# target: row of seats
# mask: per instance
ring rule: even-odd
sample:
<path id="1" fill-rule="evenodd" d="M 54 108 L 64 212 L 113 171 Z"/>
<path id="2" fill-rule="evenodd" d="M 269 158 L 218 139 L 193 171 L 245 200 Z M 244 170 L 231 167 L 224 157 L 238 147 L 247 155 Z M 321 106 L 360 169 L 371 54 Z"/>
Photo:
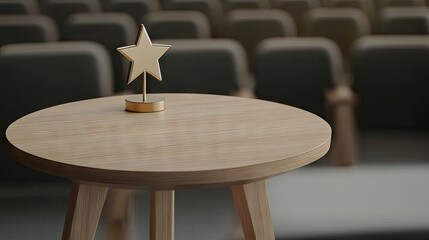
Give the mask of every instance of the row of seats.
<path id="1" fill-rule="evenodd" d="M 102 11 L 111 12 L 124 12 L 132 16 L 138 22 L 147 12 L 156 11 L 160 9 L 158 0 L 77 0 L 68 1 L 54 0 L 0 0 L 0 14 L 45 14 L 51 16 L 60 27 L 68 15 L 78 12 L 98 12 Z"/>
<path id="2" fill-rule="evenodd" d="M 161 10 L 188 10 L 200 12 L 206 16 L 212 28 L 214 35 L 218 36 L 220 26 L 224 15 L 231 10 L 240 9 L 258 9 L 272 7 L 278 9 L 283 10 L 291 16 L 297 24 L 299 30 L 301 31 L 303 18 L 305 13 L 310 10 L 319 8 L 322 6 L 330 8 L 351 8 L 361 10 L 364 15 L 369 19 L 370 23 L 374 24 L 373 28 L 378 29 L 378 15 L 382 17 L 386 14 L 381 11 L 377 15 L 375 9 L 382 9 L 389 6 L 405 6 L 424 7 L 426 3 L 422 0 L 418 1 L 409 1 L 399 0 L 391 1 L 347 0 L 329 0 L 325 1 L 315 0 L 221 0 L 167 0 L 160 3 L 156 0 L 106 0 L 102 1 L 98 0 L 87 1 L 79 0 L 68 1 L 48 0 L 40 0 L 41 10 L 39 10 L 36 0 L 2 0 L 0 3 L 0 14 L 11 14 L 40 13 L 48 15 L 53 18 L 60 28 L 63 26 L 64 22 L 69 15 L 78 12 L 97 12 L 101 11 L 114 12 L 123 12 L 133 17 L 136 23 L 140 23 L 145 15 L 151 12 L 155 12 Z M 228 11 L 222 11 L 222 5 L 224 5 Z"/>
<path id="3" fill-rule="evenodd" d="M 125 90 L 123 85 L 127 64 L 116 52 L 116 47 L 133 44 L 136 33 L 135 22 L 128 15 L 120 13 L 77 13 L 70 16 L 64 24 L 61 35 L 63 40 L 83 40 L 94 41 L 102 44 L 109 50 L 114 67 L 115 91 L 119 92 Z M 249 63 L 253 67 L 254 59 L 254 50 L 261 40 L 272 37 L 297 36 L 297 29 L 291 17 L 286 13 L 279 10 L 267 9 L 263 10 L 234 10 L 225 15 L 222 27 L 222 36 L 236 40 L 244 46 Z M 363 13 L 355 9 L 325 9 L 321 8 L 309 11 L 305 20 L 304 35 L 325 37 L 334 40 L 339 46 L 348 66 L 348 57 L 352 44 L 360 37 L 371 33 L 369 22 Z M 203 14 L 193 11 L 161 11 L 148 14 L 144 21 L 150 35 L 153 39 L 166 38 L 206 38 L 210 37 L 209 23 Z M 0 32 L 6 33 L 0 35 L 0 46 L 8 43 L 25 42 L 55 41 L 60 39 L 58 31 L 50 18 L 42 15 L 5 15 L 0 17 Z M 425 9 L 386 9 L 386 18 L 382 25 L 387 33 L 429 33 L 429 8 Z M 408 20 L 402 20 L 406 14 Z"/>
<path id="4" fill-rule="evenodd" d="M 200 0 L 88 0 L 84 1 L 80 0 L 67 1 L 51 0 L 2 0 L 0 3 L 1 9 L 0 13 L 12 13 L 16 14 L 35 13 L 45 13 L 51 11 L 51 7 L 66 4 L 70 6 L 91 11 L 126 11 L 138 13 L 139 11 L 140 16 L 148 12 L 171 8 L 205 8 L 209 11 L 221 11 L 225 12 L 236 9 L 279 8 L 289 11 L 298 13 L 316 7 L 356 7 L 361 9 L 370 14 L 379 9 L 392 6 L 429 6 L 429 1 L 425 0 L 211 0 L 212 4 L 207 3 L 210 1 Z"/>
<path id="5" fill-rule="evenodd" d="M 113 81 L 109 55 L 101 45 L 89 42 L 71 42 L 13 44 L 2 47 L 0 51 L 0 74 L 2 81 L 1 107 L 2 111 L 1 126 L 2 132 L 15 119 L 30 112 L 53 105 L 75 100 L 113 95 Z M 328 120 L 334 128 L 333 148 L 343 152 L 345 143 L 352 141 L 351 125 L 353 108 L 353 100 L 348 92 L 344 92 L 341 80 L 344 75 L 340 51 L 331 40 L 320 38 L 272 38 L 264 41 L 257 47 L 255 68 L 256 94 L 259 98 L 283 103 L 306 109 Z M 358 123 L 363 128 L 429 129 L 429 113 L 424 108 L 429 104 L 427 75 L 429 77 L 429 36 L 368 36 L 359 40 L 355 46 L 354 63 L 354 88 L 359 99 L 358 110 Z M 193 40 L 175 40 L 171 42 L 175 47 L 168 51 L 160 61 L 164 80 L 162 84 L 156 81 L 149 81 L 151 92 L 191 92 L 221 94 L 228 94 L 249 84 L 246 60 L 243 48 L 236 41 L 225 39 L 195 39 Z M 22 176 L 11 171 L 9 167 L 1 167 L 9 172 L 0 174 L 7 179 Z M 7 151 L 2 149 L 2 158 L 8 159 Z M 2 164 L 15 164 L 10 161 L 2 161 Z M 2 147 L 5 147 L 4 134 Z"/>
<path id="6" fill-rule="evenodd" d="M 73 40 L 89 40 L 99 42 L 109 49 L 114 66 L 114 75 L 117 83 L 115 87 L 116 92 L 125 90 L 122 84 L 128 64 L 116 54 L 115 48 L 133 43 L 129 40 L 135 33 L 130 15 L 137 21 L 145 24 L 152 39 L 169 38 L 206 38 L 215 35 L 236 40 L 242 44 L 246 50 L 248 61 L 252 67 L 255 47 L 261 40 L 272 37 L 295 36 L 317 36 L 326 37 L 335 41 L 339 46 L 344 57 L 346 67 L 349 67 L 349 59 L 350 47 L 357 38 L 371 34 L 371 21 L 365 13 L 359 9 L 365 10 L 362 4 L 373 4 L 368 1 L 323 1 L 324 6 L 356 7 L 354 8 L 314 8 L 322 4 L 315 1 L 289 0 L 284 2 L 287 6 L 293 2 L 312 2 L 306 10 L 311 9 L 298 21 L 294 21 L 292 15 L 278 9 L 240 10 L 230 11 L 224 15 L 222 20 L 213 21 L 220 14 L 213 14 L 204 0 L 174 0 L 166 1 L 161 4 L 156 1 L 123 1 L 107 0 L 102 2 L 66 1 L 45 0 L 40 3 L 47 10 L 51 6 L 57 16 L 53 16 L 59 26 L 64 26 L 58 31 L 47 17 L 37 16 L 6 16 L 0 17 L 0 29 L 9 34 L 0 35 L 0 45 L 10 42 L 32 41 Z M 380 11 L 379 32 L 391 34 L 429 34 L 429 8 L 387 8 Z M 98 11 L 96 2 L 107 10 L 127 12 L 129 16 L 118 13 L 89 13 L 72 14 L 76 12 Z M 165 9 L 189 9 L 177 11 L 154 11 L 164 4 Z M 277 4 L 284 1 L 276 0 L 271 4 L 282 8 Z M 342 2 L 357 2 L 360 4 L 348 5 Z M 394 5 L 399 3 L 393 2 L 382 6 Z M 17 2 L 31 2 L 31 0 L 22 0 Z M 27 28 L 30 33 L 25 32 L 23 28 Z M 418 1 L 410 4 L 419 5 Z M 235 1 L 225 1 L 226 4 Z M 235 2 L 248 2 L 241 0 Z M 73 7 L 72 3 L 77 4 Z"/>

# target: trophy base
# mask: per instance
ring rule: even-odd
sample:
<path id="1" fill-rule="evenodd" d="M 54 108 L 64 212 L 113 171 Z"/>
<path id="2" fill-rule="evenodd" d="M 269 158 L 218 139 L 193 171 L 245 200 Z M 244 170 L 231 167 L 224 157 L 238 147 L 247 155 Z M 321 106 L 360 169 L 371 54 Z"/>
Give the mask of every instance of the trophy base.
<path id="1" fill-rule="evenodd" d="M 143 102 L 142 95 L 133 95 L 135 96 L 128 97 L 125 101 L 125 107 L 126 111 L 135 112 L 145 113 L 163 111 L 165 108 L 165 99 L 161 97 L 157 96 L 147 95 L 147 98 L 145 102 Z"/>

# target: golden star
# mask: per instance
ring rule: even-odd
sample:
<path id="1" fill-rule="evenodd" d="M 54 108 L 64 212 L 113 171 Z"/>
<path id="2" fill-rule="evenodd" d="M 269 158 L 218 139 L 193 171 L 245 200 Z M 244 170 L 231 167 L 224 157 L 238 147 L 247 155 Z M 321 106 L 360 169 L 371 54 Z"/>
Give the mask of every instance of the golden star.
<path id="1" fill-rule="evenodd" d="M 117 50 L 128 59 L 131 63 L 128 80 L 128 85 L 140 75 L 145 72 L 147 72 L 157 79 L 157 80 L 162 81 L 162 79 L 158 59 L 172 46 L 166 45 L 156 44 L 152 44 L 152 43 L 146 31 L 145 27 L 141 24 L 141 29 L 138 38 L 137 43 L 134 45 L 122 47 L 118 48 Z"/>

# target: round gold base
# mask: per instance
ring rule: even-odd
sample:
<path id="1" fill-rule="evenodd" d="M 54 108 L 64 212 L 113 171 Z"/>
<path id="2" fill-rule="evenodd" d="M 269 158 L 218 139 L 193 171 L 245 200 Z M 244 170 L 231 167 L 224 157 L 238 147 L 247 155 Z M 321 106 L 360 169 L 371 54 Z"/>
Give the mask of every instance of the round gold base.
<path id="1" fill-rule="evenodd" d="M 127 111 L 134 112 L 139 112 L 143 113 L 154 112 L 163 111 L 165 108 L 165 99 L 159 96 L 147 95 L 147 99 L 144 103 L 141 95 L 133 95 L 135 96 L 128 97 L 125 101 L 125 108 Z"/>

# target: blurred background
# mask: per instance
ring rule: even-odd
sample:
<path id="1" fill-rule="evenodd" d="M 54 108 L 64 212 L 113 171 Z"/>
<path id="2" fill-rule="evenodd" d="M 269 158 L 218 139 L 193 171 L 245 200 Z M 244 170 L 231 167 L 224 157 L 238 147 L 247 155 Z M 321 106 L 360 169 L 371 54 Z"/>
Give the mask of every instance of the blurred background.
<path id="1" fill-rule="evenodd" d="M 332 147 L 328 155 L 308 166 L 268 180 L 267 184 L 277 239 L 429 239 L 429 0 L 0 0 L 0 127 L 1 131 L 0 154 L 0 239 L 60 239 L 71 183 L 67 180 L 43 174 L 21 166 L 9 157 L 4 133 L 9 124 L 28 113 L 57 104 L 91 98 L 140 92 L 139 80 L 126 85 L 129 62 L 116 51 L 117 47 L 134 44 L 140 24 L 144 24 L 154 43 L 170 44 L 174 46 L 160 59 L 163 82 L 149 79 L 148 92 L 186 92 L 230 95 L 274 101 L 298 107 L 319 115 L 331 124 L 333 131 Z M 236 215 L 230 190 L 225 188 L 176 191 L 176 239 L 243 239 Z M 112 222 L 107 208 L 103 217 L 95 239 L 117 239 L 109 226 L 129 226 L 127 239 L 148 239 L 148 191 L 133 191 L 120 194 L 123 198 L 109 197 L 107 207 L 121 201 L 131 214 L 128 220 Z"/>

